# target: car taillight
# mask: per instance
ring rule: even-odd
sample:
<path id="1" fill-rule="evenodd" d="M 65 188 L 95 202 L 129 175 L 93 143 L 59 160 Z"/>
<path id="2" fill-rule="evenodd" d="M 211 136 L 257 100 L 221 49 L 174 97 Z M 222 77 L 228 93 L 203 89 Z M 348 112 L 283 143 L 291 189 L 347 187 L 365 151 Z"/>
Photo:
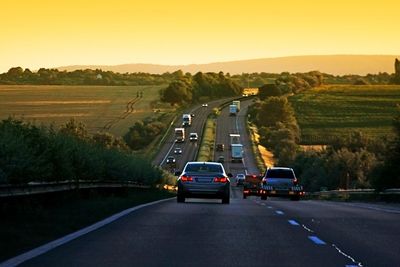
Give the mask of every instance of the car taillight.
<path id="1" fill-rule="evenodd" d="M 229 182 L 228 181 L 227 177 L 215 177 L 214 180 L 214 182 L 225 183 Z"/>
<path id="2" fill-rule="evenodd" d="M 193 178 L 192 177 L 183 175 L 182 177 L 181 175 L 181 181 L 184 182 L 188 182 L 191 181 L 189 182 L 193 181 Z"/>
<path id="3" fill-rule="evenodd" d="M 293 184 L 297 185 L 298 183 L 298 182 L 297 178 L 294 178 L 293 180 Z"/>

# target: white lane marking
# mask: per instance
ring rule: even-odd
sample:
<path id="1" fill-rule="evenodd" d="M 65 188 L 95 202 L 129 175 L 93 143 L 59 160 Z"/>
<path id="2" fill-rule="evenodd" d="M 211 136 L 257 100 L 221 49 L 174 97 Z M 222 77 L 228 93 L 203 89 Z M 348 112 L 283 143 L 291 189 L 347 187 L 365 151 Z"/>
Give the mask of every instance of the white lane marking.
<path id="1" fill-rule="evenodd" d="M 272 209 L 274 207 L 270 206 L 267 206 L 268 209 Z"/>
<path id="2" fill-rule="evenodd" d="M 266 204 L 265 203 L 261 203 L 262 206 L 266 206 Z"/>
<path id="3" fill-rule="evenodd" d="M 110 223 L 135 211 L 145 207 L 153 205 L 173 199 L 177 197 L 173 197 L 144 204 L 127 209 L 119 213 L 113 215 L 101 221 L 70 234 L 50 242 L 46 244 L 31 250 L 27 252 L 5 261 L 0 264 L 1 267 L 7 267 L 16 266 L 26 261 L 43 254 L 47 252 L 71 241 L 86 234 L 96 230 Z"/>
<path id="4" fill-rule="evenodd" d="M 275 211 L 278 215 L 283 215 L 285 213 L 282 211 L 279 210 Z"/>
<path id="5" fill-rule="evenodd" d="M 288 221 L 291 225 L 298 226 L 299 226 L 299 223 L 294 220 L 288 220 Z"/>
<path id="6" fill-rule="evenodd" d="M 302 223 L 302 227 L 306 230 L 311 233 L 314 233 L 314 231 L 307 227 L 303 224 Z"/>
<path id="7" fill-rule="evenodd" d="M 348 255 L 345 253 L 339 248 L 334 244 L 331 245 L 342 255 L 349 259 L 354 263 L 357 265 L 346 265 L 346 267 L 350 267 L 355 266 L 361 267 L 363 266 L 361 262 L 356 261 L 354 258 L 349 255 Z"/>
<path id="8" fill-rule="evenodd" d="M 327 244 L 316 236 L 308 236 L 308 238 L 316 244 L 319 245 L 325 245 Z"/>
<path id="9" fill-rule="evenodd" d="M 161 167 L 164 162 L 169 155 L 171 151 L 175 144 L 175 142 L 174 140 L 171 146 L 163 159 L 160 164 L 159 167 Z"/>

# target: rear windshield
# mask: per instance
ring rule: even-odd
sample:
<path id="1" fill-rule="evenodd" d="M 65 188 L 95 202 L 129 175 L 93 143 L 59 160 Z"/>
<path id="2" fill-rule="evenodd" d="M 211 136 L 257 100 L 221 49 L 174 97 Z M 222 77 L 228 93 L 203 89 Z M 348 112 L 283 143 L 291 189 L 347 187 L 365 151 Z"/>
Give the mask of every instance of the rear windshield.
<path id="1" fill-rule="evenodd" d="M 282 178 L 293 179 L 295 178 L 294 174 L 292 170 L 284 169 L 269 169 L 266 174 L 266 178 Z"/>
<path id="2" fill-rule="evenodd" d="M 185 172 L 196 172 L 213 173 L 222 173 L 222 169 L 220 165 L 210 164 L 191 164 L 186 166 Z"/>

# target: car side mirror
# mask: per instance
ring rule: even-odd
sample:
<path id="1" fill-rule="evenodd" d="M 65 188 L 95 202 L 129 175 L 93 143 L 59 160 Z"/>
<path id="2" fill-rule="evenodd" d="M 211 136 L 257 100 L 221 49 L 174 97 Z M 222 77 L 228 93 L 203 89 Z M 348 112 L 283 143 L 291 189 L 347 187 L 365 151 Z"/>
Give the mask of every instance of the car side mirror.
<path id="1" fill-rule="evenodd" d="M 177 171 L 174 173 L 175 176 L 179 176 L 183 173 L 181 171 Z"/>
<path id="2" fill-rule="evenodd" d="M 233 177 L 232 173 L 228 173 L 227 175 L 230 179 L 231 178 Z"/>

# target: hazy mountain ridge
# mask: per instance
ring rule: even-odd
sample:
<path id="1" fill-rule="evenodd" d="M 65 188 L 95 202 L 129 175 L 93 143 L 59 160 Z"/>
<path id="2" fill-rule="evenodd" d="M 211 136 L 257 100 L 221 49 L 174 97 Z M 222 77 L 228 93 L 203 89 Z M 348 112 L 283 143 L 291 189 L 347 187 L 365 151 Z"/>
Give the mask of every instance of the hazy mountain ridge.
<path id="1" fill-rule="evenodd" d="M 177 65 L 138 64 L 104 65 L 76 65 L 60 67 L 56 69 L 71 71 L 79 69 L 101 69 L 104 71 L 110 71 L 123 73 L 130 72 L 141 72 L 159 74 L 166 72 L 173 72 L 180 69 L 184 72 L 195 73 L 199 71 L 206 72 L 217 72 L 222 71 L 226 73 L 234 74 L 260 72 L 277 73 L 286 72 L 306 72 L 316 70 L 326 73 L 337 75 L 354 74 L 365 75 L 369 73 L 374 74 L 381 72 L 394 73 L 394 62 L 396 57 L 400 59 L 400 55 L 318 55 L 316 56 L 294 56 L 271 58 L 232 61 L 203 64 Z"/>

